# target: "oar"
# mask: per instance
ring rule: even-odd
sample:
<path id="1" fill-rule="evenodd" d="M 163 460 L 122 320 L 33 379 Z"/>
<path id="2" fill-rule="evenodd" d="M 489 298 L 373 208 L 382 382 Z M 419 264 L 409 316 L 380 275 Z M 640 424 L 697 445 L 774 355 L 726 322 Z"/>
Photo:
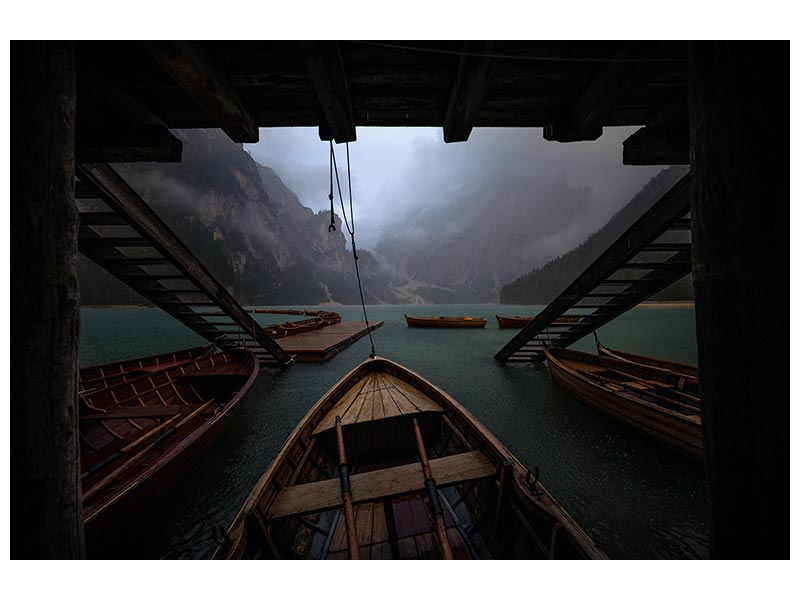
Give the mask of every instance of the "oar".
<path id="1" fill-rule="evenodd" d="M 154 448 L 173 433 L 180 427 L 187 423 L 207 409 L 216 399 L 212 399 L 204 404 L 180 421 L 173 427 L 165 431 L 160 435 L 156 439 L 134 455 L 92 487 L 83 494 L 83 501 L 84 503 L 105 487 L 118 476 L 138 461 L 147 453 Z M 167 425 L 170 421 L 163 423 L 161 427 Z M 135 447 L 135 442 L 128 447 Z"/>
<path id="2" fill-rule="evenodd" d="M 123 446 L 113 453 L 91 467 L 82 477 L 85 478 L 99 471 L 106 466 L 123 455 L 151 438 L 157 433 L 166 428 L 179 418 L 181 417 L 181 414 L 176 414 L 157 426 L 128 444 Z"/>
<path id="3" fill-rule="evenodd" d="M 354 560 L 360 559 L 360 553 L 354 515 L 354 511 L 348 469 L 345 452 L 341 421 L 341 417 L 337 415 L 335 421 L 341 492 L 343 503 L 348 547 L 349 559 Z"/>
<path id="4" fill-rule="evenodd" d="M 418 451 L 425 481 L 425 485 L 434 518 L 437 536 L 439 540 L 444 558 L 451 561 L 453 558 L 452 550 L 447 537 L 441 505 L 438 495 L 436 484 L 432 474 L 421 432 L 416 418 L 412 418 L 412 422 Z"/>

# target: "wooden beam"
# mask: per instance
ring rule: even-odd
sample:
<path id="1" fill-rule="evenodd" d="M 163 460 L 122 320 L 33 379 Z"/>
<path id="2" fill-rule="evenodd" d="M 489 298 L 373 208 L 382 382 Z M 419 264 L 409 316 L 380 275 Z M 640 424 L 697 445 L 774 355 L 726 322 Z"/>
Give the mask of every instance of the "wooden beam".
<path id="1" fill-rule="evenodd" d="M 544 138 L 549 141 L 568 142 L 597 140 L 602 134 L 603 126 L 610 114 L 618 108 L 636 88 L 640 86 L 645 75 L 651 73 L 654 68 L 653 63 L 639 62 L 610 62 L 600 71 L 571 107 L 564 112 L 561 117 L 544 126 Z M 626 45 L 614 59 L 622 61 L 627 58 L 636 58 L 642 56 L 641 43 L 633 43 Z"/>
<path id="2" fill-rule="evenodd" d="M 146 49 L 162 67 L 218 126 L 235 142 L 245 142 L 252 143 L 259 141 L 259 133 L 256 119 L 220 70 L 197 46 L 185 41 L 173 42 L 152 41 L 142 43 Z"/>
<path id="3" fill-rule="evenodd" d="M 498 59 L 472 56 L 462 56 L 460 60 L 454 83 L 452 87 L 444 121 L 444 139 L 446 143 L 467 141 L 481 107 L 487 95 L 499 63 Z M 472 52 L 489 54 L 497 50 L 497 42 L 467 42 L 464 49 Z"/>
<path id="4" fill-rule="evenodd" d="M 352 107 L 347 80 L 339 48 L 336 42 L 303 41 L 298 43 L 301 53 L 306 63 L 310 79 L 315 89 L 328 127 L 320 127 L 320 137 L 331 135 L 337 143 L 356 141 L 356 133 Z"/>
<path id="5" fill-rule="evenodd" d="M 84 162 L 140 162 L 144 161 L 163 162 L 181 162 L 182 142 L 174 136 L 164 126 L 127 123 L 115 123 L 112 118 L 107 119 L 94 119 L 91 123 L 81 119 L 76 135 L 76 160 Z"/>
<path id="6" fill-rule="evenodd" d="M 638 130 L 623 142 L 623 164 L 637 166 L 664 165 L 689 164 L 689 131 L 687 122 L 686 126 L 644 127 Z"/>
<path id="7" fill-rule="evenodd" d="M 688 112 L 686 95 L 682 94 L 679 99 L 671 103 L 659 112 L 648 122 L 646 127 L 638 130 L 623 142 L 623 165 L 660 165 L 689 164 L 689 131 Z"/>
<path id="8" fill-rule="evenodd" d="M 78 80 L 81 91 L 78 100 L 76 132 L 76 159 L 80 162 L 137 162 L 142 161 L 181 162 L 182 142 L 171 133 L 163 122 L 110 78 L 91 66 L 83 64 L 78 73 Z"/>

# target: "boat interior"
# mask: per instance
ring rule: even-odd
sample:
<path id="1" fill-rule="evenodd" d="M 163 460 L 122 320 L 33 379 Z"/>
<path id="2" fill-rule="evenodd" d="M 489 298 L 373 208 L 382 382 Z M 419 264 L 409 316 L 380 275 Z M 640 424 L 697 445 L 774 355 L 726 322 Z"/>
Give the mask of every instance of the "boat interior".
<path id="1" fill-rule="evenodd" d="M 647 401 L 679 413 L 692 416 L 700 414 L 699 388 L 696 382 L 679 374 L 659 369 L 602 356 L 595 355 L 572 350 L 558 349 L 551 352 L 562 365 L 596 384 L 620 395 Z"/>
<path id="2" fill-rule="evenodd" d="M 178 444 L 189 433 L 222 411 L 252 375 L 255 360 L 249 352 L 231 351 L 180 364 L 89 393 L 80 393 L 80 432 L 84 511 L 87 515 L 138 474 L 145 471 Z"/>
<path id="3" fill-rule="evenodd" d="M 384 559 L 581 557 L 586 551 L 567 534 L 558 535 L 562 525 L 571 531 L 580 530 L 565 513 L 561 519 L 547 511 L 553 499 L 526 473 L 473 418 L 440 394 L 438 389 L 388 360 L 377 359 L 360 366 L 313 408 L 291 437 L 242 509 L 231 531 L 240 528 L 233 537 L 221 540 L 216 554 L 236 558 Z M 337 445 L 342 444 L 348 491 L 352 497 L 354 531 L 348 535 L 347 501 L 343 499 L 344 480 Z M 434 487 L 426 482 L 424 462 L 428 463 Z"/>

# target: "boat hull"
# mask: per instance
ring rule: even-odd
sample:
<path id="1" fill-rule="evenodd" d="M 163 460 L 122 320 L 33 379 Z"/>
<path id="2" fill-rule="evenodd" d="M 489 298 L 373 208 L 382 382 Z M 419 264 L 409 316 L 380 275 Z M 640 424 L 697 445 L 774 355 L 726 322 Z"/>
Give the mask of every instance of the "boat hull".
<path id="1" fill-rule="evenodd" d="M 681 454 L 697 460 L 703 460 L 702 429 L 700 417 L 684 415 L 643 400 L 627 397 L 601 386 L 577 372 L 573 365 L 561 360 L 552 350 L 544 349 L 553 382 L 575 398 L 626 427 Z M 583 354 L 573 351 L 567 351 L 573 356 Z"/>
<path id="2" fill-rule="evenodd" d="M 119 397 L 126 386 L 140 390 L 142 400 L 150 398 L 158 387 L 146 388 L 149 380 L 169 376 L 173 382 L 179 382 L 181 377 L 188 377 L 193 383 L 189 386 L 203 396 L 193 406 L 201 407 L 212 400 L 224 401 L 224 405 L 217 404 L 187 423 L 184 430 L 177 429 L 172 445 L 143 457 L 140 465 L 134 464 L 128 471 L 121 473 L 109 485 L 107 490 L 90 499 L 85 493 L 126 460 L 126 455 L 93 476 L 84 479 L 84 521 L 87 555 L 94 558 L 124 557 L 127 552 L 136 553 L 136 548 L 120 542 L 135 539 L 136 526 L 147 517 L 159 498 L 192 463 L 211 446 L 234 416 L 241 399 L 251 387 L 259 372 L 259 362 L 251 352 L 244 350 L 234 350 L 194 361 L 181 363 L 156 375 L 136 378 L 86 396 L 86 402 L 100 401 L 102 396 Z M 207 381 L 204 385 L 199 383 L 209 363 L 212 374 L 217 380 L 233 375 L 237 381 Z M 82 453 L 87 454 L 93 451 L 87 444 L 87 437 L 82 438 Z M 148 419 L 133 419 L 147 431 Z M 130 405 L 137 407 L 139 397 L 133 396 Z M 227 357 L 231 359 L 221 367 L 214 366 Z M 86 456 L 82 470 L 86 472 L 86 465 L 93 461 Z M 82 428 L 95 420 L 86 421 L 85 414 L 81 422 Z M 128 443 L 136 441 L 134 436 L 125 439 Z M 180 383 L 171 384 L 180 388 Z"/>
<path id="3" fill-rule="evenodd" d="M 210 346 L 203 346 L 173 352 L 131 359 L 123 361 L 90 366 L 80 370 L 80 390 L 84 393 L 89 393 L 102 388 L 106 388 L 121 382 L 182 363 L 200 358 L 204 354 L 210 352 Z"/>
<path id="4" fill-rule="evenodd" d="M 658 368 L 685 376 L 696 384 L 699 384 L 699 379 L 698 370 L 695 365 L 626 352 L 622 351 L 609 349 L 601 344 L 597 344 L 598 353 L 601 355 L 636 364 Z"/>
<path id="5" fill-rule="evenodd" d="M 292 512 L 287 510 L 288 497 L 299 497 L 302 503 L 318 500 L 321 488 L 332 485 L 337 489 L 336 458 L 326 449 L 333 440 L 332 418 L 338 414 L 344 423 L 356 412 L 362 417 L 366 403 L 347 410 L 335 407 L 352 406 L 374 375 L 396 382 L 406 398 L 411 398 L 425 410 L 416 414 L 424 439 L 440 436 L 431 446 L 433 460 L 459 461 L 477 454 L 491 474 L 456 483 L 444 490 L 452 497 L 461 497 L 459 510 L 473 510 L 483 498 L 495 516 L 476 521 L 475 529 L 493 553 L 506 552 L 506 558 L 560 557 L 577 558 L 606 558 L 578 525 L 541 484 L 533 481 L 521 463 L 481 424 L 447 393 L 401 365 L 381 358 L 371 359 L 355 368 L 322 397 L 299 423 L 245 502 L 214 555 L 218 558 L 343 558 L 336 511 L 337 493 L 328 501 L 334 504 L 297 507 Z M 406 415 L 399 414 L 377 420 L 382 426 L 379 435 L 370 435 L 370 422 L 348 422 L 342 427 L 348 459 L 363 465 L 389 447 L 405 445 Z M 378 476 L 389 488 L 403 478 L 366 465 L 363 473 L 351 475 L 357 514 L 376 521 L 390 507 L 409 499 L 408 490 L 393 490 L 362 482 Z M 408 551 L 408 538 L 401 535 L 395 546 L 387 543 L 360 545 L 361 558 L 433 558 L 429 536 L 417 535 Z M 504 536 L 494 537 L 491 527 L 502 524 Z M 418 469 L 412 461 L 394 470 Z M 368 512 L 383 503 L 384 511 Z M 328 522 L 327 541 L 321 532 Z M 408 524 L 398 520 L 398 531 Z M 500 498 L 498 489 L 503 489 L 506 495 Z M 450 529 L 447 535 L 459 536 Z"/>
<path id="6" fill-rule="evenodd" d="M 486 319 L 455 317 L 451 318 L 445 317 L 414 317 L 405 315 L 406 322 L 408 327 L 448 328 L 485 328 L 487 322 Z"/>

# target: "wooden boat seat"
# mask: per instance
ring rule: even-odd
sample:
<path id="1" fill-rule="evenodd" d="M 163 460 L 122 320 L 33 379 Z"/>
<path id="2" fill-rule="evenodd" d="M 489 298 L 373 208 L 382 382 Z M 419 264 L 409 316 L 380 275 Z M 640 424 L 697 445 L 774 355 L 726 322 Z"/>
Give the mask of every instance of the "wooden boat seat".
<path id="1" fill-rule="evenodd" d="M 350 485 L 354 504 L 379 501 L 425 490 L 423 471 L 419 462 L 390 468 L 350 475 Z M 330 479 L 288 487 L 280 491 L 270 506 L 268 518 L 273 520 L 325 511 L 342 507 L 342 495 L 339 478 Z M 497 476 L 498 469 L 483 452 L 473 451 L 430 460 L 432 474 L 439 488 Z"/>
<path id="2" fill-rule="evenodd" d="M 188 415 L 198 408 L 198 404 L 181 405 L 175 404 L 169 405 L 135 406 L 128 406 L 112 409 L 106 412 L 96 412 L 81 414 L 80 417 L 83 420 L 97 420 L 141 418 L 155 418 L 172 416 L 177 415 Z"/>

